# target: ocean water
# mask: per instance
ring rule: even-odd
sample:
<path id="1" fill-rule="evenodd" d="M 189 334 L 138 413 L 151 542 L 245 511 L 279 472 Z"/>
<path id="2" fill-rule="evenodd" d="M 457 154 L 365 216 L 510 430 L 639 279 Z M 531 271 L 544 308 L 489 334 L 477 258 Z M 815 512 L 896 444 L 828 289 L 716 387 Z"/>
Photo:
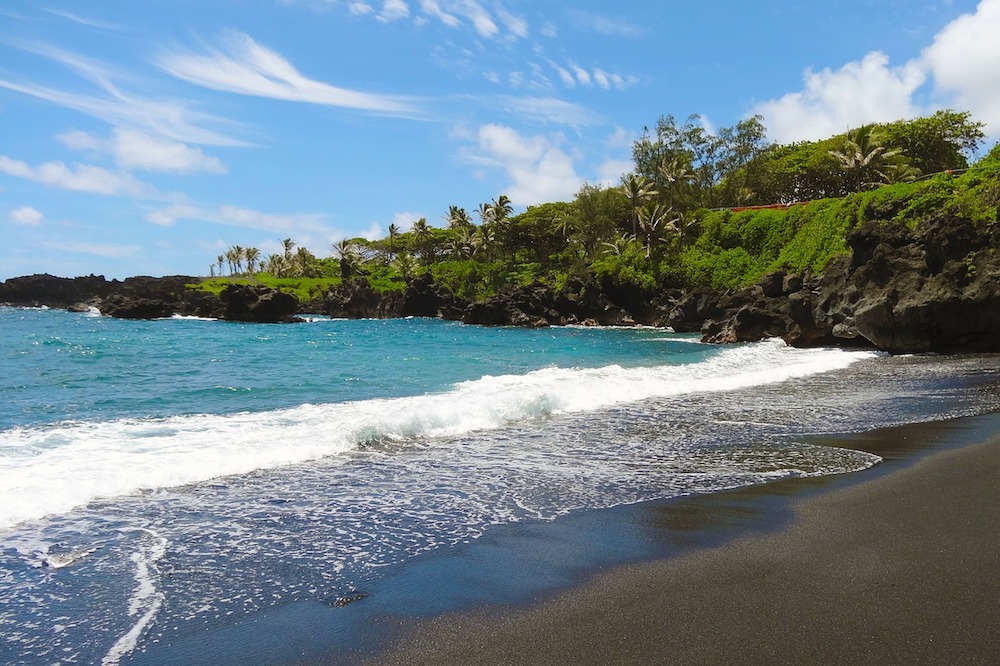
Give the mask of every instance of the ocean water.
<path id="1" fill-rule="evenodd" d="M 550 521 L 575 512 L 726 489 L 784 478 L 849 473 L 880 462 L 869 453 L 808 444 L 810 436 L 997 410 L 996 357 L 889 357 L 869 352 L 791 349 L 776 341 L 729 347 L 700 345 L 695 337 L 651 329 L 524 329 L 472 327 L 432 320 L 351 321 L 318 319 L 299 325 L 249 325 L 181 318 L 134 322 L 60 311 L 0 308 L 0 663 L 128 663 L 167 644 L 245 621 L 255 614 L 307 601 L 336 606 L 379 577 L 511 523 Z"/>

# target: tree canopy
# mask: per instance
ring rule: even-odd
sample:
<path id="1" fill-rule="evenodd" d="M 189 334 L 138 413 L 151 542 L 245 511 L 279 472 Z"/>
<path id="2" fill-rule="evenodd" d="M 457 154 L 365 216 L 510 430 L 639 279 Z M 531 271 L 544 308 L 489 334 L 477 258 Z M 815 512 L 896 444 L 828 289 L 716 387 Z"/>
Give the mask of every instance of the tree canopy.
<path id="1" fill-rule="evenodd" d="M 280 252 L 263 257 L 256 248 L 235 245 L 210 264 L 210 274 L 265 280 L 319 280 L 328 285 L 362 279 L 378 290 L 401 290 L 412 279 L 423 275 L 464 298 L 482 298 L 509 286 L 543 283 L 559 288 L 575 277 L 601 280 L 609 288 L 628 283 L 646 289 L 707 284 L 724 287 L 743 285 L 778 267 L 820 269 L 830 257 L 846 251 L 845 235 L 871 206 L 906 224 L 960 206 L 963 216 L 995 224 L 1000 196 L 1000 156 L 996 147 L 964 176 L 954 177 L 969 168 L 984 139 L 983 126 L 965 112 L 941 111 L 924 118 L 863 126 L 821 141 L 769 145 L 762 119 L 756 116 L 711 133 L 697 114 L 679 124 L 672 115 L 661 116 L 653 131 L 647 129 L 633 145 L 634 170 L 611 185 L 584 184 L 571 201 L 540 204 L 517 214 L 505 194 L 469 209 L 449 205 L 437 227 L 424 218 L 412 221 L 407 231 L 393 223 L 381 239 L 345 238 L 331 248 L 332 257 L 320 258 L 288 237 L 279 241 Z M 749 210 L 745 207 L 813 202 L 785 210 Z"/>

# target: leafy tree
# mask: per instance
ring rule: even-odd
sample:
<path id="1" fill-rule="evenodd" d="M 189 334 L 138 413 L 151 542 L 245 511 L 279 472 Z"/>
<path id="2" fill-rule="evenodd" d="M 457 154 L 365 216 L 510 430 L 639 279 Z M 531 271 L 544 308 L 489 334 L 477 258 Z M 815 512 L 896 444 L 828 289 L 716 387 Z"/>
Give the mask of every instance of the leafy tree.
<path id="1" fill-rule="evenodd" d="M 984 138 L 984 123 L 971 121 L 971 113 L 942 110 L 930 116 L 908 121 L 898 121 L 880 126 L 880 131 L 887 146 L 900 151 L 910 159 L 912 166 L 927 174 L 967 168 L 969 158 L 976 153 Z"/>
<path id="2" fill-rule="evenodd" d="M 602 243 L 610 240 L 619 231 L 631 229 L 630 204 L 620 187 L 606 188 L 596 185 L 584 184 L 576 195 L 575 205 L 576 213 L 576 233 L 574 237 L 581 243 L 587 258 L 592 259 L 597 256 Z"/>

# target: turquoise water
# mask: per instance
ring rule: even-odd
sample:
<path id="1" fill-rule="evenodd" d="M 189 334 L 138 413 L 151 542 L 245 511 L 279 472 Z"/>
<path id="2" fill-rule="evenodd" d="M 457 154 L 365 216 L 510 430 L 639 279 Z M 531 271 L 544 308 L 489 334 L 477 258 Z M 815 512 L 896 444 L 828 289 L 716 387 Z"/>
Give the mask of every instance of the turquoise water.
<path id="1" fill-rule="evenodd" d="M 86 420 L 271 410 L 308 403 L 329 403 L 416 395 L 444 390 L 455 383 L 488 375 L 522 374 L 546 367 L 599 367 L 616 363 L 626 367 L 699 361 L 718 353 L 718 348 L 693 344 L 691 335 L 668 340 L 656 330 L 559 329 L 554 330 L 472 327 L 426 319 L 370 320 L 352 321 L 319 319 L 305 325 L 251 325 L 184 319 L 153 321 L 126 321 L 66 312 L 0 308 L 0 330 L 4 331 L 3 375 L 0 379 L 0 429 L 72 419 Z"/>
<path id="2" fill-rule="evenodd" d="M 470 543 L 504 526 L 552 521 L 571 514 L 800 476 L 835 474 L 863 469 L 879 462 L 870 454 L 808 444 L 808 436 L 996 409 L 996 393 L 974 385 L 991 359 L 889 358 L 866 352 L 791 349 L 778 342 L 726 347 L 700 345 L 695 338 L 652 329 L 525 329 L 472 327 L 434 320 L 348 321 L 321 320 L 295 325 L 247 325 L 187 319 L 135 322 L 57 311 L 0 308 L 0 654 L 1 663 L 170 663 L 169 646 L 188 645 L 269 612 L 339 604 L 449 549 Z M 365 599 L 363 608 L 379 609 L 378 594 Z"/>

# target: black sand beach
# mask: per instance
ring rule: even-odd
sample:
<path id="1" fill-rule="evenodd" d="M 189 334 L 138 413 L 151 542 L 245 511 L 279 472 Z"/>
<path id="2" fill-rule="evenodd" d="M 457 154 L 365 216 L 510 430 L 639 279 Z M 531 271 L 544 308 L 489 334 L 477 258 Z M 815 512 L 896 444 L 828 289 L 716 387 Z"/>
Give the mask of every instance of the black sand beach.
<path id="1" fill-rule="evenodd" d="M 839 478 L 785 482 L 733 492 L 740 497 L 761 493 L 792 496 L 792 518 L 772 512 L 769 529 L 758 526 L 721 545 L 689 549 L 675 557 L 612 569 L 528 607 L 489 608 L 478 613 L 442 615 L 420 623 L 370 664 L 701 664 L 746 663 L 954 664 L 995 663 L 1000 651 L 1000 419 L 996 414 L 888 429 L 835 441 L 883 455 L 887 462 L 867 471 Z M 666 505 L 664 520 L 682 527 L 684 515 Z"/>

